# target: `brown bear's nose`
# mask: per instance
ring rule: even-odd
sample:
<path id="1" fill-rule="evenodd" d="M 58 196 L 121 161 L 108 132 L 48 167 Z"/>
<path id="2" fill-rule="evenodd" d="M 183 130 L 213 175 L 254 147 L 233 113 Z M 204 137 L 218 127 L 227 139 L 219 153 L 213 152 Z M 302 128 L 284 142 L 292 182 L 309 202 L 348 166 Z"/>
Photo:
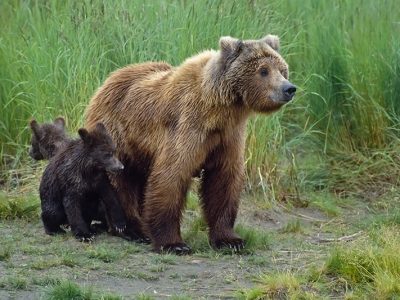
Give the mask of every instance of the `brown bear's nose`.
<path id="1" fill-rule="evenodd" d="M 294 96 L 296 92 L 297 88 L 297 87 L 290 83 L 285 83 L 283 87 L 283 92 L 285 100 L 286 101 L 290 101 Z"/>

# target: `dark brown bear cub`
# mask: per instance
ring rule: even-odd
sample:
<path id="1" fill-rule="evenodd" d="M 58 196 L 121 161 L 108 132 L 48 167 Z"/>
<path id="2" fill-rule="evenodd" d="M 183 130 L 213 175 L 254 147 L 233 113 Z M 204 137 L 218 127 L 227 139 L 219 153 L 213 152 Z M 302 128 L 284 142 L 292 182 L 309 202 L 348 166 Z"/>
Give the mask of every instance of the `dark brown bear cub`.
<path id="1" fill-rule="evenodd" d="M 124 214 L 119 204 L 117 196 L 107 176 L 107 172 L 117 172 L 123 169 L 123 165 L 115 156 L 115 147 L 103 124 L 99 123 L 89 132 L 83 128 L 78 131 L 80 138 L 69 141 L 64 148 L 60 149 L 50 161 L 44 172 L 40 185 L 40 193 L 42 212 L 42 220 L 47 234 L 64 233 L 60 225 L 68 223 L 76 238 L 83 241 L 89 241 L 94 237 L 90 229 L 90 223 L 98 213 L 99 203 L 103 203 L 111 219 L 109 223 L 114 225 L 115 229 L 120 232 L 125 229 L 126 223 Z"/>
<path id="2" fill-rule="evenodd" d="M 30 127 L 32 131 L 31 144 L 29 151 L 29 155 L 36 160 L 49 160 L 59 151 L 73 140 L 68 136 L 66 132 L 65 119 L 62 117 L 58 117 L 51 123 L 47 123 L 39 124 L 34 118 L 30 123 Z M 97 232 L 101 232 L 109 230 L 113 235 L 117 235 L 125 239 L 132 239 L 124 233 L 118 231 L 111 222 L 111 218 L 107 212 L 103 201 L 101 201 L 97 215 L 93 215 L 92 220 L 100 221 L 100 224 L 90 227 Z"/>
<path id="3" fill-rule="evenodd" d="M 65 129 L 65 121 L 63 117 L 58 117 L 51 123 L 46 123 L 40 124 L 35 120 L 30 121 L 30 127 L 32 131 L 31 146 L 29 150 L 29 154 L 33 159 L 38 160 L 42 160 L 49 159 L 55 155 L 57 151 L 64 147 L 68 143 L 69 139 L 67 136 Z"/>

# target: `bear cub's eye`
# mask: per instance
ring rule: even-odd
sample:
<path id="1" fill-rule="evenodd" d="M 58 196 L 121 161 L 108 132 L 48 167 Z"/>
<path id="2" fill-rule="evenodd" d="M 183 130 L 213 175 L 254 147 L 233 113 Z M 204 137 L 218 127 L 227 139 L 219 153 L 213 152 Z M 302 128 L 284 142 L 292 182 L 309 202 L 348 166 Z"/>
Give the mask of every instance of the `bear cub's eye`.
<path id="1" fill-rule="evenodd" d="M 268 70 L 266 68 L 262 68 L 260 71 L 260 75 L 263 77 L 266 77 L 268 74 Z"/>

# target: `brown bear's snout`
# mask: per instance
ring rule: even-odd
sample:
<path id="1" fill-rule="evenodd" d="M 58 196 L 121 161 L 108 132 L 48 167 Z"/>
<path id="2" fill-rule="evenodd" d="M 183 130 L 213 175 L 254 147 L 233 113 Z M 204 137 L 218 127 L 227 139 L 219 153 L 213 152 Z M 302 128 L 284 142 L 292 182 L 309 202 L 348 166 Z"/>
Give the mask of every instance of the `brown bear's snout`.
<path id="1" fill-rule="evenodd" d="M 297 87 L 289 82 L 288 82 L 283 85 L 282 90 L 284 96 L 283 101 L 287 101 L 287 102 L 291 100 L 294 96 L 296 92 L 297 88 Z"/>

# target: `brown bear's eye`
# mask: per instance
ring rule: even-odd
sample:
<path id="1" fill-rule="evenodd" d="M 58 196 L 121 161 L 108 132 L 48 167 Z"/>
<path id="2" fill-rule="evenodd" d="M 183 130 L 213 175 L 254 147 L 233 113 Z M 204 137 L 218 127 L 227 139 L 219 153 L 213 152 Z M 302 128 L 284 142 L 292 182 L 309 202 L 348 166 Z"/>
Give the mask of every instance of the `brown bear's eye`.
<path id="1" fill-rule="evenodd" d="M 268 70 L 264 68 L 263 67 L 260 71 L 260 75 L 263 77 L 266 77 L 268 74 Z"/>

